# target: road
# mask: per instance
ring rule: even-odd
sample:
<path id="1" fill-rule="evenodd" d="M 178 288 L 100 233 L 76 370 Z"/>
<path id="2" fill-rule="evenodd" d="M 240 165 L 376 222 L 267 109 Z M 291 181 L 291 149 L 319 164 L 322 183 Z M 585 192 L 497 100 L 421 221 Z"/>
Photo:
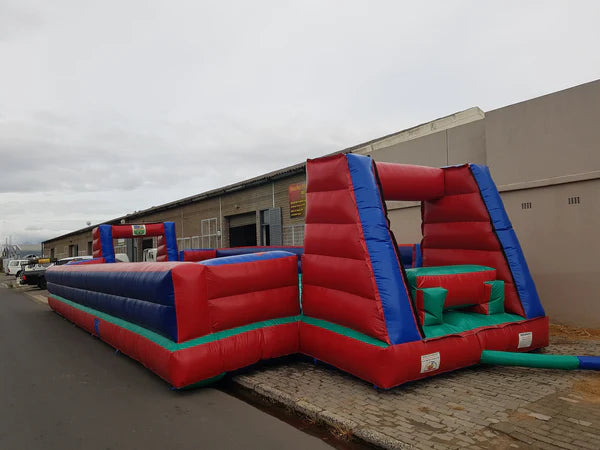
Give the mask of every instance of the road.
<path id="1" fill-rule="evenodd" d="M 114 349 L 21 293 L 0 287 L 0 448 L 10 450 L 15 449 L 187 449 L 216 448 L 331 449 L 327 444 L 219 390 L 207 388 L 184 392 L 171 391 L 166 383 L 135 361 L 121 354 L 115 354 Z"/>

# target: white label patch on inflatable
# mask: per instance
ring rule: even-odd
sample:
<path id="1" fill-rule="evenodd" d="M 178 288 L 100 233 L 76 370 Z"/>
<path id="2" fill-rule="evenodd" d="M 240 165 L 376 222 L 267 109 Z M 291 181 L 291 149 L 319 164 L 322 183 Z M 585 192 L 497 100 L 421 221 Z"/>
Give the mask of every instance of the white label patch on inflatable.
<path id="1" fill-rule="evenodd" d="M 532 332 L 522 332 L 524 333 L 519 333 L 518 349 L 519 348 L 526 348 L 531 346 L 532 342 Z"/>
<path id="2" fill-rule="evenodd" d="M 137 236 L 146 235 L 146 229 L 145 225 L 132 225 L 132 234 L 133 236 Z"/>
<path id="3" fill-rule="evenodd" d="M 421 355 L 421 373 L 425 373 L 434 371 L 439 369 L 440 365 L 440 353 L 436 352 L 431 354 Z"/>

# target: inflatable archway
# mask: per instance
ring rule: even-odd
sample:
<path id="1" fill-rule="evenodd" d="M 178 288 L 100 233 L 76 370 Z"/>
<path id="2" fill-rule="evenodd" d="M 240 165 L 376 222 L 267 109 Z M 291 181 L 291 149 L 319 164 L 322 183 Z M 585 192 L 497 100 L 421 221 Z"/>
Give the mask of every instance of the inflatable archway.
<path id="1" fill-rule="evenodd" d="M 103 262 L 110 263 L 115 262 L 115 256 L 113 239 L 154 237 L 158 237 L 157 256 L 157 262 L 172 261 L 178 261 L 178 255 L 175 225 L 173 222 L 156 223 L 137 225 L 100 225 L 92 230 L 93 244 L 93 258 L 103 258 Z"/>

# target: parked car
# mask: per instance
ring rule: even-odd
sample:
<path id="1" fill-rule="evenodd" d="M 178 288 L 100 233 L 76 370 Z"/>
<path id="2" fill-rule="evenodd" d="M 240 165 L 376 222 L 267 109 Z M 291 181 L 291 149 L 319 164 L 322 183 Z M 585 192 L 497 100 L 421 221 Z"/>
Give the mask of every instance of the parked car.
<path id="1" fill-rule="evenodd" d="M 30 265 L 32 269 L 23 271 L 20 280 L 21 284 L 30 285 L 37 285 L 41 289 L 46 289 L 46 282 L 45 275 L 46 269 L 55 265 L 63 265 L 71 262 L 92 259 L 92 256 L 78 256 L 76 257 L 69 257 L 60 259 L 55 262 L 48 265 L 43 264 L 39 265 L 40 264 Z"/>
<path id="2" fill-rule="evenodd" d="M 26 284 L 31 285 L 39 285 L 39 280 L 44 278 L 43 274 L 45 273 L 46 268 L 53 264 L 48 263 L 44 264 L 37 264 L 32 264 L 22 265 L 22 269 L 19 276 L 19 284 L 24 285 Z"/>

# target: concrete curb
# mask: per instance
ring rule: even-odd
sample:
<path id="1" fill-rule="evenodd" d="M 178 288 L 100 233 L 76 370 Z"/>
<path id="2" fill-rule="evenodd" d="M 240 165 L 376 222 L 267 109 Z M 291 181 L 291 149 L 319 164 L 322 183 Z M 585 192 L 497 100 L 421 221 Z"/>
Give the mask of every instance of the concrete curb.
<path id="1" fill-rule="evenodd" d="M 360 426 L 355 422 L 330 411 L 321 408 L 311 403 L 303 398 L 295 398 L 287 393 L 267 384 L 254 382 L 249 378 L 242 375 L 232 377 L 231 381 L 240 387 L 250 390 L 264 399 L 290 409 L 296 413 L 309 419 L 318 422 L 343 433 L 347 433 L 356 438 L 369 444 L 388 449 L 402 449 L 413 448 L 413 446 L 371 429 Z"/>

